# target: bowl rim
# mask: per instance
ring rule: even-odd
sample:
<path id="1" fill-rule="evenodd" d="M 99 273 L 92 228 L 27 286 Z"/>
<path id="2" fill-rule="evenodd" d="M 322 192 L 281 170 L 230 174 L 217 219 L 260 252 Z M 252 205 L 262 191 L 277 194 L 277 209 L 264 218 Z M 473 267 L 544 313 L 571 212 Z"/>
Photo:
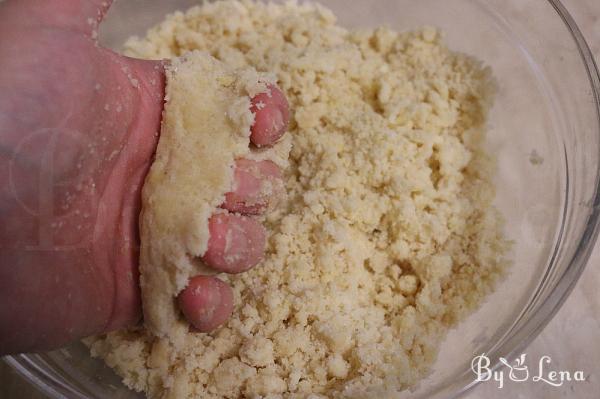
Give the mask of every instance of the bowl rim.
<path id="1" fill-rule="evenodd" d="M 510 335 L 524 334 L 519 342 L 503 357 L 511 361 L 518 357 L 527 346 L 535 339 L 554 317 L 563 305 L 576 285 L 588 262 L 600 232 L 600 165 L 596 172 L 596 178 L 591 208 L 583 233 L 574 253 L 555 287 L 539 305 L 544 311 L 515 330 L 510 330 Z M 42 368 L 33 361 L 30 354 L 19 354 L 0 358 L 9 366 L 41 392 L 54 398 L 85 398 L 80 391 L 76 391 L 70 386 L 59 381 L 54 374 Z M 600 138 L 600 72 L 591 50 L 584 36 L 574 19 L 560 0 L 546 0 L 559 16 L 569 32 L 577 47 L 582 61 L 585 67 L 592 93 L 596 114 L 597 124 L 596 134 Z M 441 394 L 453 398 L 458 398 L 478 386 L 480 382 L 475 380 L 465 386 L 463 378 L 450 386 L 442 387 L 432 395 L 437 398 Z M 491 369 L 495 370 L 505 366 L 497 360 Z M 597 151 L 600 155 L 600 142 Z"/>

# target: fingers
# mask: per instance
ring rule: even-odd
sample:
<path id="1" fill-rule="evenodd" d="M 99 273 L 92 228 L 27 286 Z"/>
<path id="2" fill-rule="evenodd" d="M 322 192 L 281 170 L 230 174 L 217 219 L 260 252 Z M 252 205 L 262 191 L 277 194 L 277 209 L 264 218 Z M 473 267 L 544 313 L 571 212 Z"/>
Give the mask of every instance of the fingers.
<path id="1" fill-rule="evenodd" d="M 210 236 L 207 251 L 202 260 L 216 270 L 228 273 L 239 273 L 247 270 L 256 265 L 262 259 L 265 245 L 265 231 L 261 224 L 253 219 L 247 217 L 224 213 L 214 215 L 209 222 L 209 228 Z M 216 328 L 226 321 L 232 313 L 233 305 L 233 295 L 230 287 L 216 277 L 208 276 L 196 276 L 190 280 L 189 284 L 178 296 L 178 306 L 186 319 L 198 332 L 209 332 Z"/>
<path id="2" fill-rule="evenodd" d="M 283 184 L 281 170 L 277 165 L 270 161 L 262 161 L 258 162 L 244 159 L 241 159 L 236 162 L 236 167 L 234 173 L 234 182 L 233 191 L 226 194 L 226 199 L 222 207 L 232 212 L 248 215 L 256 215 L 264 213 L 270 207 L 274 207 L 283 193 Z"/>
<path id="3" fill-rule="evenodd" d="M 207 251 L 203 258 L 204 262 L 216 270 L 229 273 L 239 273 L 247 270 L 259 263 L 262 258 L 265 244 L 265 231 L 258 221 L 244 216 L 229 214 L 219 214 L 212 217 L 209 223 L 210 238 Z M 225 201 L 222 207 L 230 211 L 247 215 L 261 214 L 277 201 L 283 191 L 283 183 L 280 168 L 271 161 L 255 161 L 243 159 L 237 161 L 234 176 L 234 186 L 231 192 L 227 193 Z M 289 119 L 288 103 L 282 92 L 276 86 L 270 86 L 270 93 L 261 93 L 252 99 L 252 110 L 255 114 L 255 122 L 252 128 L 251 139 L 255 145 L 273 145 L 285 132 Z"/>
<path id="4" fill-rule="evenodd" d="M 177 299 L 179 307 L 187 320 L 194 328 L 201 332 L 209 332 L 221 325 L 228 319 L 232 312 L 233 306 L 233 294 L 230 287 L 216 277 L 204 276 L 198 276 L 191 279 L 188 285 L 179 295 Z"/>
<path id="5" fill-rule="evenodd" d="M 266 235 L 263 226 L 257 221 L 249 217 L 223 213 L 212 216 L 209 222 L 209 228 L 210 236 L 207 250 L 202 259 L 207 264 L 217 271 L 229 273 L 240 273 L 248 270 L 259 263 L 262 259 L 266 241 Z"/>
<path id="6" fill-rule="evenodd" d="M 270 84 L 269 92 L 259 94 L 251 99 L 252 105 L 251 110 L 255 115 L 255 122 L 251 129 L 251 141 L 258 147 L 273 145 L 286 131 L 289 121 L 289 106 L 286 98 L 283 94 L 280 89 Z"/>
<path id="7" fill-rule="evenodd" d="M 266 241 L 266 233 L 262 225 L 256 220 L 244 215 L 256 215 L 264 213 L 269 207 L 274 205 L 283 192 L 283 183 L 281 169 L 271 161 L 256 161 L 241 159 L 236 161 L 232 191 L 226 194 L 222 207 L 231 213 L 220 213 L 213 215 L 209 221 L 209 237 L 208 248 L 202 259 L 209 266 L 219 272 L 232 273 L 240 273 L 250 269 L 262 260 Z M 178 305 L 184 316 L 195 329 L 201 332 L 209 332 L 225 322 L 232 312 L 233 306 L 233 295 L 230 287 L 215 277 L 197 276 L 190 280 L 189 285 L 178 295 Z M 256 95 L 251 101 L 251 110 L 255 115 L 255 122 L 251 129 L 251 142 L 258 147 L 270 146 L 277 142 L 286 131 L 289 120 L 289 110 L 287 100 L 281 91 L 275 86 L 269 86 L 270 92 Z"/>
<path id="8" fill-rule="evenodd" d="M 238 273 L 247 270 L 255 265 L 262 259 L 265 243 L 265 233 L 261 224 L 254 220 L 247 217 L 223 213 L 215 215 L 209 221 L 210 238 L 207 251 L 202 260 L 216 270 L 229 273 Z M 233 308 L 233 294 L 231 288 L 225 283 L 213 276 L 196 276 L 189 281 L 188 285 L 178 296 L 177 300 L 179 308 L 188 322 L 199 332 L 210 332 L 225 322 L 231 315 Z"/>

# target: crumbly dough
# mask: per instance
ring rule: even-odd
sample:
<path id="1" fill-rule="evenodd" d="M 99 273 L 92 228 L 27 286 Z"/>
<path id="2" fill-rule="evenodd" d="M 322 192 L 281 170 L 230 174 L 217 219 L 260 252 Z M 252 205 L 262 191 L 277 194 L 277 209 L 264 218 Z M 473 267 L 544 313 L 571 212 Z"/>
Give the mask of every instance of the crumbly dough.
<path id="1" fill-rule="evenodd" d="M 416 384 L 427 372 L 448 329 L 475 309 L 492 289 L 509 263 L 504 258 L 508 245 L 503 236 L 501 218 L 493 207 L 492 163 L 483 150 L 486 116 L 495 88 L 490 71 L 473 58 L 447 50 L 437 29 L 428 28 L 402 34 L 386 28 L 350 32 L 336 25 L 334 14 L 322 7 L 308 4 L 268 4 L 230 0 L 210 3 L 171 15 L 144 38 L 128 42 L 129 54 L 146 58 L 176 57 L 193 50 L 204 50 L 234 68 L 252 67 L 274 73 L 293 110 L 289 134 L 293 143 L 286 179 L 288 197 L 284 205 L 266 218 L 269 235 L 266 259 L 252 271 L 236 276 L 222 276 L 233 287 L 236 307 L 230 322 L 211 334 L 185 334 L 183 353 L 178 353 L 144 329 L 117 332 L 93 339 L 90 347 L 123 377 L 126 384 L 155 398 L 323 398 L 328 397 L 381 398 Z"/>

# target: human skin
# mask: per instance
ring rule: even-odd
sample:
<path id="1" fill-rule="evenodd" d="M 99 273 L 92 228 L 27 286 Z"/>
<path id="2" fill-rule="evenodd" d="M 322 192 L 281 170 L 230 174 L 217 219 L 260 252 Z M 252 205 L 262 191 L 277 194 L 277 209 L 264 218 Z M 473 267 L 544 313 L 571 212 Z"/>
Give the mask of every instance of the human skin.
<path id="1" fill-rule="evenodd" d="M 104 0 L 7 0 L 0 5 L 0 354 L 47 350 L 87 336 L 134 325 L 142 319 L 138 273 L 140 191 L 158 141 L 165 83 L 163 62 L 138 60 L 125 57 L 97 45 L 94 32 L 111 2 Z M 237 181 L 222 207 L 237 213 L 215 216 L 210 221 L 210 239 L 204 261 L 218 271 L 237 273 L 247 270 L 259 262 L 262 256 L 261 246 L 244 244 L 265 241 L 263 227 L 251 216 L 267 210 L 271 198 L 256 198 L 261 182 L 281 175 L 274 164 L 262 164 L 250 169 L 261 171 L 246 181 L 248 161 L 239 160 L 244 167 L 235 173 Z M 231 288 L 214 277 L 200 276 L 192 279 L 177 301 L 184 315 L 196 330 L 210 331 L 226 320 L 232 309 Z M 251 132 L 251 141 L 258 146 L 272 145 L 285 131 L 289 117 L 286 99 L 275 87 L 272 96 L 252 99 L 253 103 L 262 102 L 266 107 L 252 106 L 257 118 Z M 236 240 L 229 250 L 243 255 L 235 265 L 223 263 L 223 240 L 229 228 L 236 231 Z"/>

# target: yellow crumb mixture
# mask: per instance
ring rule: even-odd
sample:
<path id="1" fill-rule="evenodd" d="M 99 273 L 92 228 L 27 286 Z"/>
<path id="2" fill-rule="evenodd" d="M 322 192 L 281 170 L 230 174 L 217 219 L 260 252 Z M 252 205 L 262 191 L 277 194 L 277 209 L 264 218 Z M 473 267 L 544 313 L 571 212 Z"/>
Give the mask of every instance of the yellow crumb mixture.
<path id="1" fill-rule="evenodd" d="M 123 377 L 126 384 L 155 398 L 306 398 L 381 398 L 394 391 L 412 386 L 426 375 L 449 328 L 476 308 L 491 291 L 507 265 L 501 219 L 491 204 L 494 198 L 492 179 L 493 164 L 483 150 L 486 116 L 495 89 L 490 70 L 473 58 L 447 50 L 438 31 L 429 28 L 402 34 L 387 28 L 351 32 L 337 25 L 333 13 L 317 5 L 269 5 L 247 1 L 219 1 L 171 15 L 144 38 L 128 41 L 128 54 L 144 58 L 172 58 L 193 50 L 204 50 L 233 68 L 253 67 L 260 72 L 273 72 L 290 102 L 293 117 L 289 131 L 293 145 L 286 177 L 288 200 L 265 221 L 270 233 L 265 261 L 247 274 L 221 277 L 233 286 L 236 308 L 230 321 L 212 334 L 187 334 L 184 354 L 172 353 L 143 328 L 112 333 L 92 341 L 92 353 L 101 357 Z"/>

